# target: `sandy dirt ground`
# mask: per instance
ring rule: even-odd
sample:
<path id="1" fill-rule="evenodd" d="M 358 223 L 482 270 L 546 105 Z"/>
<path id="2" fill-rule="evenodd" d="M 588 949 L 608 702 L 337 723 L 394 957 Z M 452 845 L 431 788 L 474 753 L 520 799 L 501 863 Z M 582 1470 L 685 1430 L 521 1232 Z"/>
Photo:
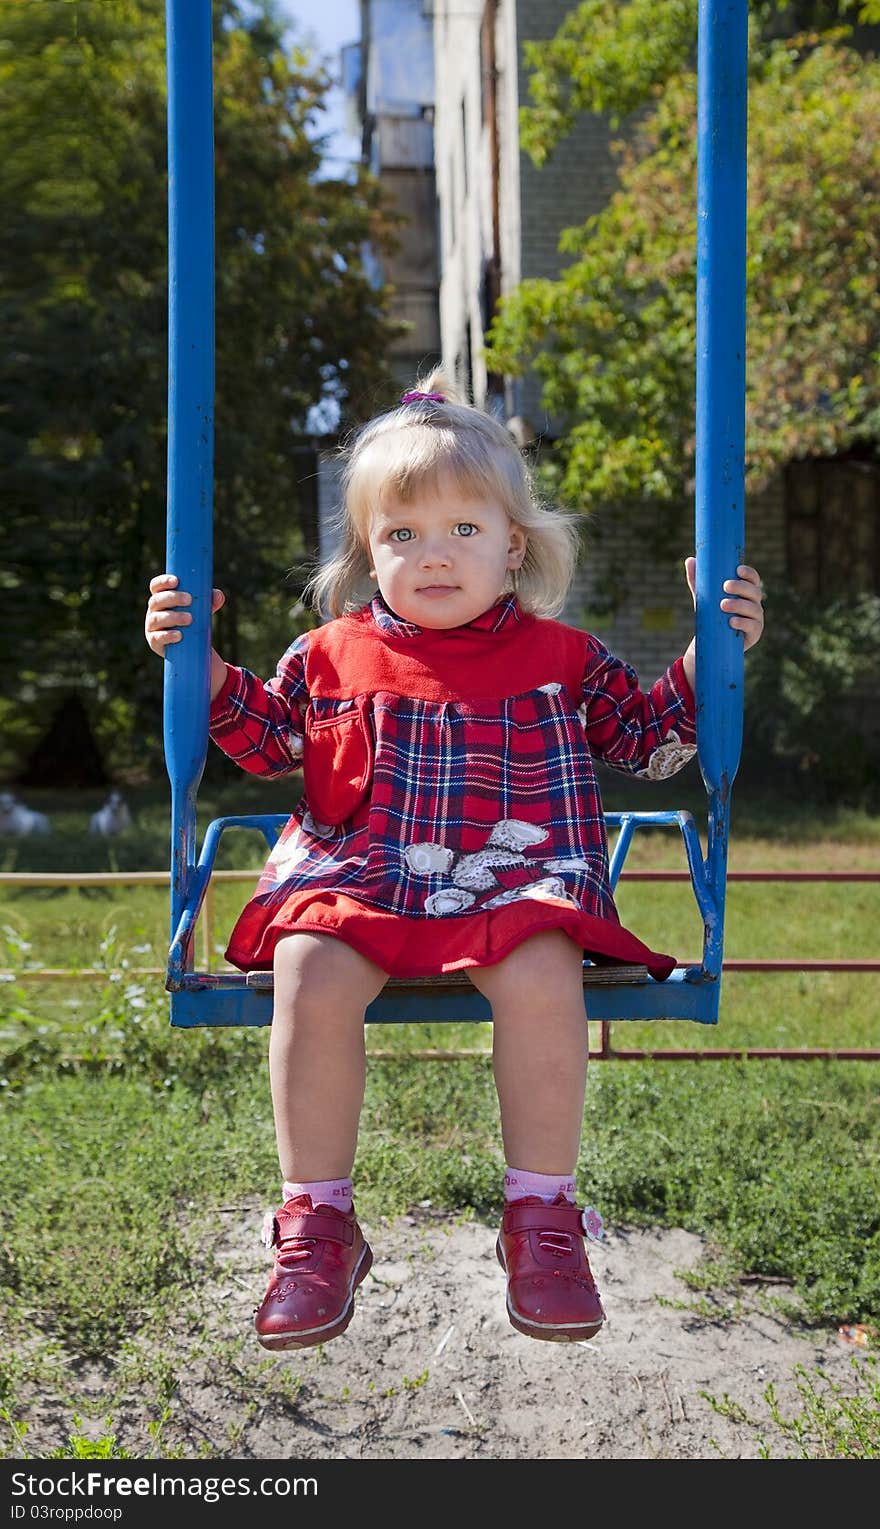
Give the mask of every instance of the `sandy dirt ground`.
<path id="1" fill-rule="evenodd" d="M 79 1370 L 76 1383 L 88 1418 L 81 1430 L 98 1429 L 112 1396 L 114 1433 L 133 1455 L 291 1461 L 330 1459 L 759 1459 L 762 1437 L 772 1458 L 792 1457 L 794 1449 L 772 1422 L 763 1394 L 771 1381 L 787 1415 L 800 1409 L 793 1371 L 800 1365 L 853 1389 L 852 1350 L 833 1330 L 811 1330 L 773 1310 L 773 1295 L 791 1297 L 788 1287 L 746 1283 L 708 1297 L 687 1287 L 680 1272 L 695 1269 L 708 1252 L 698 1237 L 684 1231 L 609 1227 L 606 1242 L 589 1250 L 609 1320 L 597 1339 L 583 1345 L 536 1342 L 517 1333 L 506 1320 L 503 1275 L 494 1253 L 496 1228 L 421 1208 L 393 1222 L 363 1223 L 375 1254 L 374 1267 L 359 1291 L 355 1316 L 346 1334 L 321 1349 L 267 1355 L 251 1336 L 251 1315 L 268 1277 L 269 1255 L 258 1241 L 261 1206 L 225 1206 L 216 1250 L 220 1277 L 188 1308 L 182 1307 L 155 1347 L 175 1377 L 165 1420 L 151 1447 L 148 1423 L 157 1417 L 154 1387 L 144 1381 L 120 1390 L 121 1375 L 94 1365 Z M 27 1443 L 32 1454 L 57 1446 L 66 1426 L 60 1407 L 34 1397 Z M 724 1416 L 713 1407 L 709 1397 L 737 1404 Z"/>

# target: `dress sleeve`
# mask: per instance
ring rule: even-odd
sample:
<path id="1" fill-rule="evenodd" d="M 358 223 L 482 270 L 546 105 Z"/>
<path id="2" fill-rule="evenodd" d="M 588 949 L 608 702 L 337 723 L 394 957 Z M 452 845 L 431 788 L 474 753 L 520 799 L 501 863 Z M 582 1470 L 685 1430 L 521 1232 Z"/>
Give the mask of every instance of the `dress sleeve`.
<path id="1" fill-rule="evenodd" d="M 613 655 L 592 636 L 588 641 L 582 688 L 583 700 L 582 715 L 589 747 L 594 755 L 613 768 L 648 779 L 663 779 L 679 771 L 696 753 L 695 699 L 679 657 L 646 693 L 641 690 L 635 670 Z"/>
<path id="2" fill-rule="evenodd" d="M 279 661 L 274 678 L 264 682 L 246 669 L 230 665 L 222 688 L 211 704 L 209 727 L 211 739 L 235 762 L 250 773 L 267 776 L 291 773 L 301 765 L 305 728 L 302 709 L 308 700 L 304 666 L 310 637 L 308 631 L 296 639 Z"/>

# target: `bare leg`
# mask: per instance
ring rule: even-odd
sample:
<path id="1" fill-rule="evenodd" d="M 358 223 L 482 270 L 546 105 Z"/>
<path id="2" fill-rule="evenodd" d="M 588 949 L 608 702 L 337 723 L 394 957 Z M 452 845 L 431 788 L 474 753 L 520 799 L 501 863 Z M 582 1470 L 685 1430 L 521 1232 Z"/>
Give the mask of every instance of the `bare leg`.
<path id="1" fill-rule="evenodd" d="M 274 1007 L 269 1049 L 270 1078 L 280 1167 L 283 1179 L 300 1182 L 346 1177 L 353 1168 L 365 1078 L 364 1011 L 386 983 L 387 974 L 338 938 L 305 932 L 284 937 L 276 947 L 274 966 Z"/>
<path id="2" fill-rule="evenodd" d="M 506 1164 L 532 1172 L 564 1175 L 572 1172 L 576 1164 L 582 1128 L 588 1052 L 588 1032 L 583 1000 L 581 949 L 562 931 L 544 931 L 527 940 L 496 965 L 467 969 L 470 980 L 489 1001 L 493 1012 L 493 1063 L 500 1108 Z"/>

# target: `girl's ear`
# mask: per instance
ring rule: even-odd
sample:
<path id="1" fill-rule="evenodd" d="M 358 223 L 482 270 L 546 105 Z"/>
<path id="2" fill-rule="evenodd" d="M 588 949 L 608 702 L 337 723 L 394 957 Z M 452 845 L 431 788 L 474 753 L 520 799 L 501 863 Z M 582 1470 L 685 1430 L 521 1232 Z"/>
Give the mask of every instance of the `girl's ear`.
<path id="1" fill-rule="evenodd" d="M 525 531 L 518 525 L 512 523 L 509 538 L 507 565 L 509 569 L 516 569 L 521 566 L 525 556 L 527 544 L 527 537 Z"/>

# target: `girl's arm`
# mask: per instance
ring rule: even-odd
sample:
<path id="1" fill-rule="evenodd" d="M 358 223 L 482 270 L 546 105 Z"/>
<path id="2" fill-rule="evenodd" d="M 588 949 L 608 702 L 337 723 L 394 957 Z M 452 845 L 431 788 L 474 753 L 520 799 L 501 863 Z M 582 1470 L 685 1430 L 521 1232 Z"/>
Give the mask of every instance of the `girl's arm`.
<path id="1" fill-rule="evenodd" d="M 249 671 L 227 664 L 215 650 L 211 649 L 210 701 L 210 735 L 220 748 L 251 774 L 270 775 L 289 773 L 301 764 L 304 728 L 300 707 L 307 701 L 304 666 L 309 634 L 294 643 L 278 664 L 275 677 L 265 684 Z M 145 621 L 145 635 L 151 650 L 163 656 L 169 646 L 182 640 L 185 628 L 192 623 L 190 593 L 179 590 L 176 576 L 161 573 L 150 581 L 150 594 Z M 223 606 L 226 598 L 220 589 L 212 590 L 212 615 Z"/>
<path id="2" fill-rule="evenodd" d="M 191 624 L 192 616 L 188 609 L 192 601 L 190 593 L 178 589 L 178 577 L 166 573 L 155 576 L 150 580 L 150 594 L 145 619 L 145 636 L 150 649 L 164 658 L 167 647 L 182 640 L 183 634 L 181 628 Z M 211 654 L 211 701 L 219 691 L 226 677 L 226 664 L 213 648 Z M 212 591 L 212 615 L 225 604 L 225 594 L 215 587 Z"/>
<path id="3" fill-rule="evenodd" d="M 636 670 L 611 654 L 598 640 L 589 636 L 583 683 L 583 715 L 587 740 L 592 753 L 608 765 L 632 774 L 655 778 L 676 773 L 693 756 L 696 746 L 695 704 L 692 686 L 687 676 L 683 657 L 679 659 L 646 691 L 641 691 Z"/>
<path id="4" fill-rule="evenodd" d="M 720 601 L 720 608 L 730 614 L 729 624 L 733 629 L 743 631 L 745 652 L 760 640 L 763 630 L 764 622 L 762 581 L 757 571 L 749 565 L 739 565 L 736 570 L 737 578 L 724 581 L 723 588 L 726 597 Z M 693 638 L 682 660 L 689 685 L 693 690 L 695 683 L 695 662 L 696 646 Z M 685 559 L 685 573 L 692 596 L 696 602 L 696 559 L 691 556 Z"/>
<path id="5" fill-rule="evenodd" d="M 250 773 L 272 776 L 290 773 L 301 765 L 305 734 L 304 711 L 308 698 L 305 676 L 305 662 L 308 649 L 309 632 L 297 638 L 278 663 L 275 676 L 265 683 L 247 669 L 224 664 L 225 674 L 221 688 L 212 699 L 210 714 L 210 734 L 213 740 L 229 757 Z"/>
<path id="6" fill-rule="evenodd" d="M 220 692 L 226 680 L 228 667 L 226 663 L 212 647 L 211 655 L 210 699 L 212 703 Z"/>
<path id="7" fill-rule="evenodd" d="M 613 657 L 596 639 L 590 639 L 593 651 L 589 652 L 584 678 L 585 727 L 592 752 L 613 767 L 650 778 L 663 778 L 677 772 L 694 755 L 696 739 L 694 690 L 695 678 L 695 640 L 646 694 L 640 690 L 635 670 Z M 755 645 L 762 635 L 764 620 L 762 601 L 763 591 L 759 573 L 748 565 L 739 565 L 736 578 L 724 582 L 721 609 L 729 613 L 731 627 L 743 632 L 745 650 Z M 695 599 L 695 557 L 685 559 L 686 580 Z"/>

